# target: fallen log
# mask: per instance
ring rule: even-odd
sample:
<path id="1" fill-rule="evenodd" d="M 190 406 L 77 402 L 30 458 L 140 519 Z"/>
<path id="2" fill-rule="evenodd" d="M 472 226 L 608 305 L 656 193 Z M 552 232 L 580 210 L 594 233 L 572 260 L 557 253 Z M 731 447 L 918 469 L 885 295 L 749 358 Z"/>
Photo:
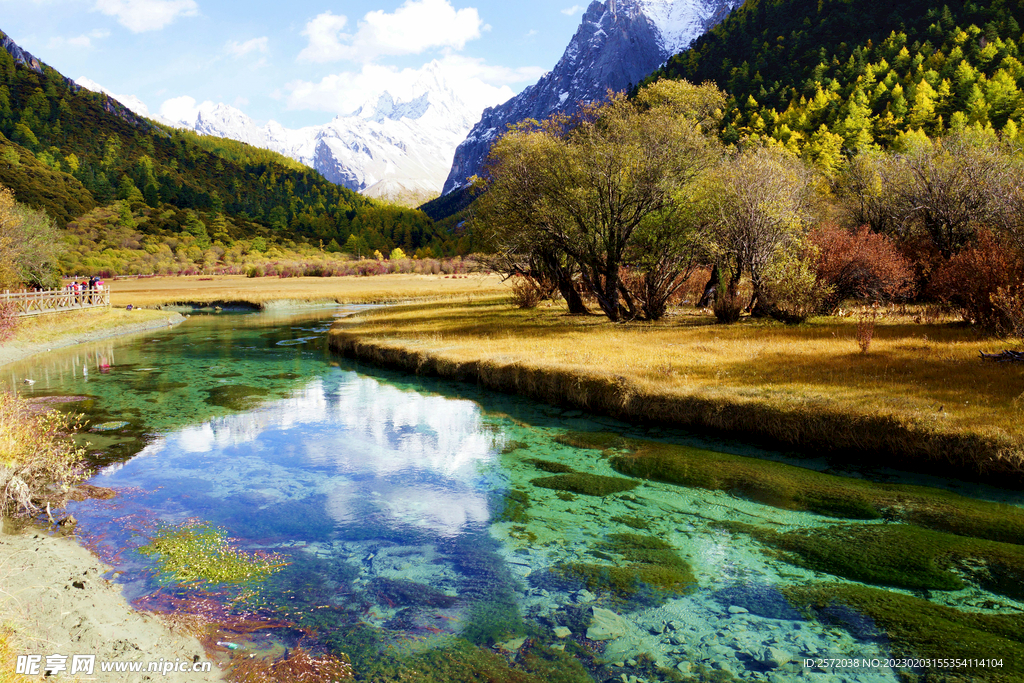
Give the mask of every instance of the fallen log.
<path id="1" fill-rule="evenodd" d="M 980 353 L 982 359 L 997 362 L 1024 362 L 1024 352 L 1020 351 L 1013 351 L 1007 350 L 1000 353 L 992 354 Z"/>

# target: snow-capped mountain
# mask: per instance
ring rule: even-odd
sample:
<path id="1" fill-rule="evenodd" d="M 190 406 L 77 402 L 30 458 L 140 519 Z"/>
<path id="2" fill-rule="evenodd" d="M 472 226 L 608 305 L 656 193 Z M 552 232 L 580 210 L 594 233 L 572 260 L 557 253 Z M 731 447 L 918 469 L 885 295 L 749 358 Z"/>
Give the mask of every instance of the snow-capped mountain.
<path id="1" fill-rule="evenodd" d="M 480 111 L 467 105 L 449 85 L 438 61 L 425 67 L 404 100 L 385 91 L 349 115 L 336 117 L 330 123 L 293 130 L 272 121 L 262 127 L 237 108 L 224 104 L 205 103 L 197 106 L 193 118 L 169 121 L 154 116 L 159 121 L 207 135 L 229 138 L 281 153 L 315 169 L 329 180 L 367 195 L 414 205 L 438 195 L 452 163 L 455 150 L 479 117 Z M 130 98 L 118 98 L 127 106 L 146 116 L 145 105 Z M 78 79 L 79 85 L 106 93 L 100 86 L 86 79 Z"/>
<path id="2" fill-rule="evenodd" d="M 486 109 L 482 117 L 456 151 L 452 167 L 444 186 L 445 194 L 466 185 L 468 177 L 479 173 L 492 144 L 511 125 L 530 118 L 541 120 L 557 112 L 573 112 L 581 103 L 603 99 L 609 89 L 616 91 L 624 90 L 639 82 L 673 55 L 687 48 L 691 42 L 723 19 L 741 0 L 594 0 L 585 12 L 581 24 L 555 68 L 539 81 L 502 105 Z"/>

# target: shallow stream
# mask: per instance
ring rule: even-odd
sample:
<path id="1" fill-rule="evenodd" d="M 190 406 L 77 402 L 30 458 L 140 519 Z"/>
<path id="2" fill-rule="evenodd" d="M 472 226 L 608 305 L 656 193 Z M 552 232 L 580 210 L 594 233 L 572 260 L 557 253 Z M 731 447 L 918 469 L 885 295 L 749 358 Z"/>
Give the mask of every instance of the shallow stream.
<path id="1" fill-rule="evenodd" d="M 64 351 L 5 368 L 2 381 L 27 397 L 77 396 L 61 406 L 87 415 L 90 458 L 100 469 L 89 483 L 118 491 L 116 497 L 72 503 L 79 538 L 115 567 L 114 575 L 134 604 L 151 609 L 188 611 L 198 604 L 263 620 L 260 627 L 226 629 L 209 642 L 223 659 L 250 654 L 272 660 L 300 646 L 312 652 L 348 656 L 359 680 L 453 680 L 475 666 L 494 680 L 620 680 L 897 681 L 897 672 L 885 665 L 854 669 L 811 660 L 884 658 L 890 654 L 888 637 L 864 615 L 815 620 L 783 593 L 788 586 L 846 581 L 799 566 L 729 523 L 779 531 L 831 528 L 837 518 L 756 503 L 729 493 L 622 477 L 606 451 L 579 446 L 578 435 L 597 432 L 777 461 L 794 461 L 792 455 L 679 431 L 638 427 L 456 384 L 429 381 L 351 363 L 325 352 L 325 332 L 342 309 L 301 313 L 196 315 L 175 329 Z M 183 580 L 147 549 L 156 538 L 190 524 L 222 530 L 245 557 L 270 557 L 271 578 L 233 587 Z M 1021 614 L 1022 603 L 969 582 L 961 590 L 896 592 L 993 614 Z M 977 487 L 959 487 L 970 496 L 1017 504 L 1016 495 Z M 559 472 L 616 478 L 562 485 Z M 610 570 L 642 567 L 658 577 L 649 583 Z M 624 489 L 613 491 L 582 491 L 593 481 Z M 867 476 L 914 483 L 914 478 L 875 472 Z M 802 466 L 825 470 L 824 461 L 799 460 Z"/>

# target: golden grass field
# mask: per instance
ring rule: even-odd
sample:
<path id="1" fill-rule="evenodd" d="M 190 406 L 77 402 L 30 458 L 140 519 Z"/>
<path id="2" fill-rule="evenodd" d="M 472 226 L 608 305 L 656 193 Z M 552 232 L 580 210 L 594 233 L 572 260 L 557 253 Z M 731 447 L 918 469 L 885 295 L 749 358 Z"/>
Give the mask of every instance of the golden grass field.
<path id="1" fill-rule="evenodd" d="M 424 372 L 479 381 L 489 387 L 633 419 L 701 426 L 766 436 L 794 446 L 902 456 L 987 472 L 1024 472 L 1024 365 L 982 361 L 978 354 L 1009 348 L 1004 340 L 991 338 L 958 323 L 916 324 L 914 310 L 881 314 L 868 353 L 862 353 L 856 340 L 857 318 L 817 318 L 799 327 L 749 320 L 733 325 L 716 325 L 713 317 L 689 309 L 658 323 L 613 324 L 598 316 L 574 318 L 553 307 L 522 311 L 500 301 L 434 306 L 413 305 L 368 312 L 339 322 L 332 331 L 332 347 L 343 353 Z"/>
<path id="2" fill-rule="evenodd" d="M 272 277 L 248 278 L 242 275 L 206 277 L 195 276 L 116 279 L 110 282 L 112 306 L 122 308 L 130 304 L 136 307 L 150 307 L 180 303 L 242 302 L 260 306 L 273 302 L 336 302 L 345 304 L 388 303 L 418 299 L 463 299 L 497 295 L 508 291 L 498 275 L 474 275 L 451 277 L 440 275 L 416 275 L 398 274 L 367 277 L 316 277 L 284 278 Z"/>

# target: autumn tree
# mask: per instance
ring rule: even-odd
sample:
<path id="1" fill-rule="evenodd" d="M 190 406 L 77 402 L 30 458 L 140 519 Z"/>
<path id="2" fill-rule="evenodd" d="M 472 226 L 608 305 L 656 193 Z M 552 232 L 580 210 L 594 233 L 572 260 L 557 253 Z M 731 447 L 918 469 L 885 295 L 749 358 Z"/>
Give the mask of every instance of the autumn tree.
<path id="1" fill-rule="evenodd" d="M 659 315 L 660 305 L 646 306 L 621 278 L 622 269 L 635 264 L 640 278 L 645 278 L 644 266 L 658 263 L 658 258 L 630 263 L 638 235 L 654 248 L 669 247 L 654 234 L 672 231 L 666 224 L 679 218 L 672 208 L 680 189 L 692 181 L 716 158 L 715 143 L 705 130 L 719 115 L 725 97 L 711 85 L 694 86 L 684 82 L 649 85 L 634 102 L 612 93 L 606 103 L 586 106 L 576 118 L 555 117 L 543 123 L 532 122 L 513 129 L 492 148 L 486 186 L 489 197 L 482 205 L 478 221 L 509 249 L 537 245 L 570 258 L 579 268 L 582 282 L 593 293 L 601 310 L 612 321 Z M 676 222 L 676 230 L 686 227 Z"/>
<path id="2" fill-rule="evenodd" d="M 729 290 L 734 293 L 742 275 L 749 274 L 753 288 L 752 308 L 759 313 L 772 313 L 771 287 L 773 275 L 787 273 L 786 261 L 801 257 L 803 240 L 815 217 L 815 191 L 812 174 L 803 162 L 784 149 L 768 146 L 755 146 L 729 156 L 709 176 L 699 191 L 711 233 L 711 250 L 730 277 Z"/>
<path id="3" fill-rule="evenodd" d="M 44 288 L 59 287 L 60 279 L 58 260 L 65 246 L 59 231 L 46 213 L 18 204 L 11 190 L 0 185 L 0 289 L 12 289 L 22 285 L 37 286 Z"/>
<path id="4" fill-rule="evenodd" d="M 852 163 L 845 185 L 844 202 L 847 214 L 854 224 L 868 224 L 876 231 L 890 234 L 903 239 L 925 237 L 948 259 L 972 241 L 979 226 L 1012 226 L 1015 220 L 1014 189 L 1020 182 L 1021 162 L 991 134 L 969 129 L 963 133 L 933 140 L 923 136 L 904 136 L 906 151 L 892 155 L 862 155 Z"/>

